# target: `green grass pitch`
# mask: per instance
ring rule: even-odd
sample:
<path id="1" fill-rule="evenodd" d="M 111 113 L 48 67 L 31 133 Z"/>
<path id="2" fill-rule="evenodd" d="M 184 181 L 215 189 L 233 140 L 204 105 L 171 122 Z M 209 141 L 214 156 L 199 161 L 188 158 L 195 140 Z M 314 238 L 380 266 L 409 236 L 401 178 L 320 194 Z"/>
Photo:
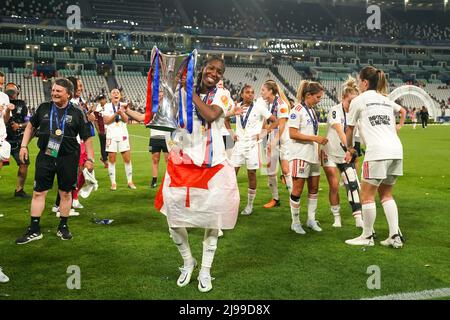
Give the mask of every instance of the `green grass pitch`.
<path id="1" fill-rule="evenodd" d="M 148 151 L 148 130 L 140 125 L 129 126 L 132 141 L 134 181 L 139 189 L 132 191 L 127 188 L 123 163 L 119 156 L 116 168 L 118 191 L 110 191 L 107 170 L 102 167 L 96 151 L 96 174 L 101 187 L 87 199 L 80 199 L 85 208 L 80 210 L 81 216 L 68 219 L 74 237 L 72 241 L 61 241 L 55 234 L 58 220 L 51 212 L 51 206 L 55 198 L 55 188 L 48 193 L 46 209 L 41 220 L 42 240 L 18 247 L 14 242 L 24 231 L 29 222 L 30 201 L 13 198 L 17 168 L 14 162 L 0 172 L 0 227 L 0 264 L 11 279 L 9 283 L 0 284 L 0 299 L 289 299 L 356 299 L 396 293 L 450 287 L 450 236 L 450 126 L 429 126 L 426 130 L 405 126 L 400 133 L 404 149 L 404 177 L 400 178 L 395 189 L 402 230 L 407 240 L 403 249 L 397 250 L 382 247 L 378 242 L 387 238 L 387 224 L 381 206 L 377 202 L 377 218 L 375 227 L 378 235 L 376 246 L 364 249 L 345 245 L 344 240 L 357 236 L 360 232 L 354 225 L 343 189 L 341 193 L 343 228 L 335 229 L 331 227 L 333 219 L 329 209 L 327 184 L 323 171 L 321 177 L 317 218 L 324 229 L 322 233 L 307 232 L 303 237 L 290 231 L 290 214 L 287 190 L 280 184 L 281 207 L 269 210 L 262 209 L 262 205 L 270 199 L 266 176 L 258 175 L 258 191 L 252 216 L 239 216 L 236 228 L 226 232 L 219 242 L 212 270 L 213 290 L 206 294 L 198 292 L 195 271 L 191 284 L 183 288 L 177 288 L 176 281 L 182 261 L 176 248 L 169 237 L 166 219 L 152 207 L 156 190 L 148 187 L 151 176 L 151 159 Z M 380 266 L 381 273 L 381 289 L 373 290 L 367 289 L 367 268 L 372 265 Z M 66 285 L 68 277 L 67 268 L 72 265 L 79 266 L 81 273 L 81 290 L 69 290 Z M 193 253 L 197 260 L 201 260 L 203 230 L 191 230 L 190 242 Z M 32 160 L 25 190 L 32 193 L 36 147 L 34 139 L 31 145 Z M 241 210 L 246 204 L 247 183 L 245 170 L 241 170 L 238 179 L 241 197 Z M 112 225 L 98 225 L 91 222 L 94 212 L 97 217 L 115 219 Z M 305 222 L 306 210 L 302 205 L 300 218 Z M 99 144 L 96 136 L 95 145 L 97 152 Z"/>

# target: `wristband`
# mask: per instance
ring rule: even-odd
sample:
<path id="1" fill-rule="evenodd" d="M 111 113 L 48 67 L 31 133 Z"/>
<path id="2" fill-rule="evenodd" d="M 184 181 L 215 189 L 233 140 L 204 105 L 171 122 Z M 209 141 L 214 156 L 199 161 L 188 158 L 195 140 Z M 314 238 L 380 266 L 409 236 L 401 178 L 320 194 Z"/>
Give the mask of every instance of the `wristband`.
<path id="1" fill-rule="evenodd" d="M 87 163 L 88 161 L 92 163 L 94 163 L 94 160 L 89 158 L 87 159 L 86 160 Z"/>
<path id="2" fill-rule="evenodd" d="M 28 147 L 26 146 L 22 146 L 19 148 L 23 149 L 22 148 L 28 149 Z"/>

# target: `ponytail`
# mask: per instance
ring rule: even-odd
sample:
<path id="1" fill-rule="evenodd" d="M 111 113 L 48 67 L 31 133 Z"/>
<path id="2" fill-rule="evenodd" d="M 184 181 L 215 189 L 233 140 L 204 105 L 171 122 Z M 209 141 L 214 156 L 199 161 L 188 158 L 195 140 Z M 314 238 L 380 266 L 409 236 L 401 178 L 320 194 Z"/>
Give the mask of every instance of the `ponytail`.
<path id="1" fill-rule="evenodd" d="M 296 97 L 299 103 L 303 102 L 305 98 L 308 93 L 312 95 L 316 94 L 324 90 L 323 86 L 319 83 L 314 81 L 302 80 L 299 85 L 297 92 Z"/>
<path id="2" fill-rule="evenodd" d="M 282 89 L 280 87 L 274 80 L 270 80 L 270 79 L 264 82 L 263 86 L 265 86 L 268 90 L 272 91 L 272 93 L 274 96 L 279 95 L 279 96 L 288 107 L 290 110 L 291 106 L 289 100 Z"/>
<path id="3" fill-rule="evenodd" d="M 361 80 L 367 80 L 369 84 L 368 89 L 369 90 L 374 90 L 383 95 L 387 95 L 387 80 L 384 72 L 371 66 L 366 66 L 361 70 L 359 75 Z"/>

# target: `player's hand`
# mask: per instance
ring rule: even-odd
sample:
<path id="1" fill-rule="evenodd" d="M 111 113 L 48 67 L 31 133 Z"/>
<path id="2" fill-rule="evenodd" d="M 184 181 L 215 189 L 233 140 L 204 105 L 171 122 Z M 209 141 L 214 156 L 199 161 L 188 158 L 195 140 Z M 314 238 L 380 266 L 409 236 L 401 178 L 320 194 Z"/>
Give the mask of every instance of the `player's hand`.
<path id="1" fill-rule="evenodd" d="M 232 139 L 233 139 L 234 142 L 238 141 L 238 135 L 233 135 Z"/>
<path id="2" fill-rule="evenodd" d="M 11 121 L 11 127 L 13 131 L 16 131 L 20 128 L 19 124 L 13 121 L 12 123 Z"/>
<path id="3" fill-rule="evenodd" d="M 397 123 L 396 128 L 397 134 L 399 132 L 402 127 L 399 123 L 398 125 Z"/>
<path id="4" fill-rule="evenodd" d="M 92 161 L 86 160 L 88 161 L 85 161 L 84 167 L 90 172 L 92 172 L 94 168 L 94 165 Z"/>
<path id="5" fill-rule="evenodd" d="M 94 114 L 92 113 L 88 113 L 87 118 L 90 122 L 95 122 L 96 118 Z"/>
<path id="6" fill-rule="evenodd" d="M 242 109 L 242 108 L 236 105 L 234 108 L 234 112 L 233 110 L 234 115 L 242 115 L 243 110 Z"/>
<path id="7" fill-rule="evenodd" d="M 24 147 L 21 147 L 19 153 L 19 158 L 22 163 L 25 163 L 26 160 L 28 160 L 28 156 L 29 156 L 28 152 L 28 148 Z"/>
<path id="8" fill-rule="evenodd" d="M 11 111 L 15 109 L 15 105 L 11 103 L 10 102 L 7 106 L 7 108 Z"/>
<path id="9" fill-rule="evenodd" d="M 328 139 L 324 137 L 320 136 L 317 136 L 315 140 L 317 143 L 321 145 L 325 145 L 328 141 Z"/>

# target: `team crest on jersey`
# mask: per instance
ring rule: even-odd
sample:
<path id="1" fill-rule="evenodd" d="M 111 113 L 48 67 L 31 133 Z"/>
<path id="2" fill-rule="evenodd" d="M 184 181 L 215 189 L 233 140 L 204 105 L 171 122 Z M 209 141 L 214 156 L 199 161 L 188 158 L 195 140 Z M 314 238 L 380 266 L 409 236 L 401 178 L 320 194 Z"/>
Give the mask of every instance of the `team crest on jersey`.
<path id="1" fill-rule="evenodd" d="M 294 120 L 295 118 L 296 120 L 297 116 L 295 113 L 292 113 L 290 117 L 290 119 Z"/>
<path id="2" fill-rule="evenodd" d="M 222 103 L 226 106 L 228 106 L 228 97 L 224 95 L 224 96 L 221 97 L 221 99 Z"/>

